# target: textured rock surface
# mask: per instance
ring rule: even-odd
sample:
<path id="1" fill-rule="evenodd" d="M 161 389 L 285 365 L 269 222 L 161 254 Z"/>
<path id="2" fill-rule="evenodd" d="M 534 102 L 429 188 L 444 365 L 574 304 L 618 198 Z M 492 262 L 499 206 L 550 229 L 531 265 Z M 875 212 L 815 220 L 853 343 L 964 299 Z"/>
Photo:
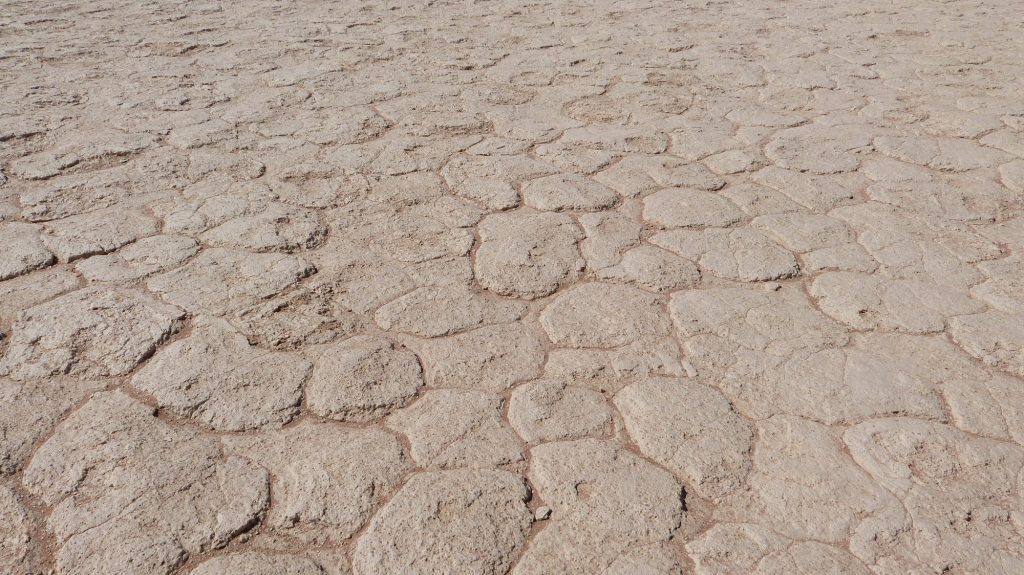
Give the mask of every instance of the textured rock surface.
<path id="1" fill-rule="evenodd" d="M 922 569 L 941 569 L 943 565 L 956 564 L 972 571 L 1011 572 L 1024 567 L 1024 561 L 1019 552 L 1021 535 L 1008 527 L 1007 521 L 1017 513 L 1024 497 L 1019 479 L 1024 460 L 1024 450 L 1020 446 L 971 436 L 942 424 L 906 418 L 873 420 L 850 428 L 844 437 L 853 459 L 883 487 L 905 501 L 909 532 L 886 546 L 866 544 L 854 549 L 864 560 L 900 563 L 917 561 Z M 890 525 L 885 534 L 895 532 Z"/>
<path id="2" fill-rule="evenodd" d="M 761 522 L 768 523 L 785 536 L 800 540 L 817 540 L 840 544 L 853 532 L 868 528 L 882 515 L 882 522 L 891 521 L 899 505 L 893 494 L 875 482 L 845 454 L 839 435 L 827 426 L 792 417 L 776 417 L 760 424 L 758 449 L 754 453 L 752 470 L 749 481 L 751 489 L 749 506 Z M 889 523 L 894 529 L 901 524 Z"/>
<path id="3" fill-rule="evenodd" d="M 799 272 L 799 264 L 793 254 L 756 229 L 746 228 L 733 229 L 709 228 L 701 231 L 687 230 L 672 230 L 656 234 L 651 239 L 652 243 L 687 259 L 697 262 L 700 268 L 726 279 L 747 282 L 774 280 L 792 277 Z"/>
<path id="4" fill-rule="evenodd" d="M 659 293 L 694 286 L 700 282 L 700 272 L 696 265 L 665 250 L 652 245 L 643 245 L 631 249 L 623 254 L 619 264 L 598 271 L 598 275 L 605 279 L 620 279 Z"/>
<path id="5" fill-rule="evenodd" d="M 651 223 L 664 228 L 691 227 L 723 227 L 737 222 L 742 216 L 740 211 L 728 200 L 713 193 L 682 188 L 674 188 L 663 190 L 646 197 L 644 201 L 644 219 Z"/>
<path id="6" fill-rule="evenodd" d="M 381 573 L 562 575 L 991 574 L 1024 573 L 1024 53 L 1020 39 L 1021 4 L 1010 0 L 710 1 L 416 2 L 154 2 L 6 1 L 0 14 L 0 573 L 70 575 L 368 575 Z"/>

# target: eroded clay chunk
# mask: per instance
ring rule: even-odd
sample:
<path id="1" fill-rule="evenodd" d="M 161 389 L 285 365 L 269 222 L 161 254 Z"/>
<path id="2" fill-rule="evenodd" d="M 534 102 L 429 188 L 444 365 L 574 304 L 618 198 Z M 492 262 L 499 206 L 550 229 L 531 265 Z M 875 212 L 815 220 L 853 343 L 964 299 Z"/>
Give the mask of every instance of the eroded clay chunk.
<path id="1" fill-rule="evenodd" d="M 273 201 L 257 214 L 238 216 L 204 232 L 199 238 L 210 245 L 244 249 L 260 252 L 276 250 L 289 252 L 299 249 L 315 248 L 322 243 L 326 235 L 326 228 L 313 211 Z"/>
<path id="2" fill-rule="evenodd" d="M 244 552 L 218 556 L 202 562 L 191 571 L 189 575 L 322 575 L 326 572 L 318 563 L 306 557 L 299 555 L 283 555 L 248 551 Z"/>
<path id="3" fill-rule="evenodd" d="M 595 213 L 583 214 L 580 218 L 586 237 L 581 244 L 582 253 L 586 258 L 590 268 L 597 270 L 611 266 L 619 262 L 625 250 L 640 244 L 641 224 L 630 217 L 617 212 L 599 212 Z"/>
<path id="4" fill-rule="evenodd" d="M 22 311 L 63 294 L 79 288 L 81 283 L 80 277 L 75 273 L 60 269 L 50 268 L 0 282 L 0 321 L 13 323 Z"/>
<path id="5" fill-rule="evenodd" d="M 743 218 L 743 213 L 728 199 L 715 193 L 687 188 L 670 188 L 658 192 L 644 198 L 643 216 L 645 220 L 665 228 L 698 227 L 723 227 L 733 224 Z"/>
<path id="6" fill-rule="evenodd" d="M 564 380 L 545 379 L 519 386 L 512 394 L 509 409 L 508 418 L 518 434 L 529 443 L 583 438 L 589 436 L 600 437 L 606 433 L 611 422 L 611 413 L 601 393 L 591 389 L 566 385 Z"/>
<path id="7" fill-rule="evenodd" d="M 283 425 L 297 415 L 302 397 L 302 387 L 311 370 L 311 365 L 296 354 L 264 350 L 251 346 L 245 337 L 222 320 L 200 318 L 193 332 L 161 350 L 132 377 L 132 385 L 154 397 L 161 406 L 180 416 L 194 419 L 220 431 L 242 431 Z"/>
<path id="8" fill-rule="evenodd" d="M 411 398 L 423 383 L 422 371 L 416 355 L 406 349 L 398 349 L 387 339 L 370 336 L 357 336 L 341 342 L 318 348 L 313 351 L 316 361 L 312 376 L 306 386 L 306 400 L 309 408 L 321 416 L 346 421 L 369 421 L 385 415 Z"/>
<path id="9" fill-rule="evenodd" d="M 672 543 L 665 541 L 650 542 L 643 539 L 626 538 L 602 532 L 583 530 L 574 525 L 553 522 L 537 534 L 513 571 L 513 575 L 551 575 L 556 574 L 587 575 L 593 573 L 621 575 L 683 575 L 685 571 Z"/>
<path id="10" fill-rule="evenodd" d="M 38 520 L 25 506 L 21 498 L 11 486 L 0 484 L 0 520 L 3 526 L 3 534 L 0 538 L 0 567 L 4 572 L 13 574 L 43 572 L 39 561 L 42 550 L 34 542 L 32 535 Z"/>
<path id="11" fill-rule="evenodd" d="M 774 532 L 766 525 L 751 523 L 718 523 L 685 545 L 687 553 L 694 562 L 694 572 L 698 575 L 715 575 L 725 573 L 752 573 L 767 554 L 786 549 L 792 541 Z"/>
<path id="12" fill-rule="evenodd" d="M 376 322 L 382 329 L 407 333 L 424 337 L 435 337 L 453 334 L 486 325 L 513 321 L 522 317 L 527 308 L 520 302 L 479 296 L 463 288 L 453 287 L 424 287 L 413 291 L 380 308 L 375 315 Z"/>
<path id="13" fill-rule="evenodd" d="M 864 419 L 897 413 L 905 415 L 945 419 L 942 403 L 935 389 L 902 369 L 901 363 L 851 346 L 844 349 L 825 349 L 808 353 L 799 352 L 779 365 L 770 367 L 755 381 L 744 374 L 729 375 L 719 386 L 736 404 L 755 418 L 775 413 L 788 413 L 828 424 L 853 423 Z"/>
<path id="14" fill-rule="evenodd" d="M 413 476 L 373 519 L 356 544 L 353 560 L 354 572 L 358 575 L 369 575 L 379 573 L 492 575 L 506 573 L 525 542 L 532 516 L 526 505 L 528 490 L 520 478 L 505 471 L 453 470 L 420 473 Z"/>
<path id="15" fill-rule="evenodd" d="M 656 292 L 663 292 L 696 285 L 700 280 L 700 273 L 697 267 L 690 261 L 679 257 L 666 250 L 646 243 L 624 253 L 620 264 L 597 271 L 597 275 L 604 279 L 620 279 Z"/>
<path id="16" fill-rule="evenodd" d="M 571 210 L 594 211 L 610 207 L 618 201 L 619 196 L 614 190 L 591 180 L 575 174 L 555 174 L 529 181 L 523 187 L 523 198 L 526 205 L 540 210 L 551 211 Z"/>
<path id="17" fill-rule="evenodd" d="M 968 292 L 927 281 L 915 280 L 893 280 L 878 276 L 848 272 L 827 272 L 815 278 L 810 288 L 811 295 L 817 298 L 821 309 L 830 316 L 857 329 L 881 329 L 905 331 L 911 333 L 931 333 L 945 330 L 946 320 L 952 316 L 982 312 L 985 307 L 982 302 L 972 299 Z"/>
<path id="18" fill-rule="evenodd" d="M 644 547 L 655 546 L 670 539 L 682 521 L 682 487 L 668 472 L 623 449 L 614 442 L 593 439 L 548 443 L 533 448 L 529 476 L 541 500 L 552 509 L 551 521 L 518 562 L 514 574 L 537 575 L 545 573 L 602 573 L 614 563 Z"/>
<path id="19" fill-rule="evenodd" d="M 994 309 L 983 313 L 952 318 L 950 322 L 950 332 L 954 339 L 971 355 L 981 360 L 987 365 L 1000 369 L 1024 378 L 1024 313 L 1008 314 Z"/>
<path id="20" fill-rule="evenodd" d="M 315 268 L 303 259 L 285 254 L 257 254 L 220 248 L 211 248 L 203 251 L 185 265 L 177 269 L 151 278 L 147 283 L 150 290 L 162 294 L 164 298 L 194 313 L 205 313 L 213 315 L 226 315 L 238 312 L 278 293 L 314 272 Z"/>
<path id="21" fill-rule="evenodd" d="M 1000 150 L 980 145 L 972 140 L 957 138 L 933 138 L 909 136 L 881 136 L 874 139 L 874 146 L 885 155 L 911 163 L 928 166 L 937 170 L 950 171 L 964 171 L 986 167 L 991 167 L 1014 158 Z"/>
<path id="22" fill-rule="evenodd" d="M 91 126 L 87 129 L 63 134 L 63 141 L 58 147 L 42 151 L 22 157 L 11 163 L 11 173 L 19 177 L 30 180 L 45 179 L 55 176 L 68 169 L 85 163 L 126 156 L 139 152 L 152 145 L 156 139 L 152 134 L 143 133 L 127 134 L 102 126 Z"/>
<path id="23" fill-rule="evenodd" d="M 754 575 L 771 575 L 783 573 L 829 573 L 849 575 L 871 575 L 872 571 L 862 563 L 854 556 L 844 549 L 813 541 L 805 541 L 795 543 L 787 549 L 773 553 L 764 558 L 758 565 Z"/>
<path id="24" fill-rule="evenodd" d="M 411 456 L 423 468 L 454 468 L 459 467 L 492 468 L 521 461 L 525 455 L 515 434 L 503 418 L 503 398 L 495 393 L 471 390 L 440 389 L 427 392 L 416 403 L 393 414 L 387 420 L 387 425 L 407 436 L 411 444 Z"/>
<path id="25" fill-rule="evenodd" d="M 859 181 L 853 177 L 838 175 L 822 176 L 805 173 L 801 171 L 784 169 L 774 165 L 763 168 L 752 175 L 752 180 L 779 193 L 800 205 L 812 210 L 827 210 L 852 200 L 857 190 Z"/>
<path id="26" fill-rule="evenodd" d="M 396 437 L 378 428 L 361 429 L 340 427 L 333 424 L 304 421 L 293 426 L 259 435 L 233 435 L 224 438 L 225 451 L 258 461 L 274 476 L 274 505 L 266 519 L 266 526 L 279 535 L 293 538 L 299 543 L 320 545 L 341 542 L 359 529 L 367 520 L 383 498 L 396 488 L 411 466 Z"/>
<path id="27" fill-rule="evenodd" d="M 176 307 L 158 301 L 138 290 L 96 287 L 87 287 L 30 308 L 21 313 L 14 325 L 8 349 L 0 362 L 0 371 L 17 380 L 47 377 L 60 374 L 70 374 L 88 377 L 116 376 L 128 373 L 153 353 L 158 345 L 180 329 L 184 313 Z"/>
<path id="28" fill-rule="evenodd" d="M 39 236 L 40 226 L 16 222 L 0 223 L 0 246 L 5 247 L 0 253 L 0 282 L 54 263 L 56 259 L 52 253 L 44 246 Z"/>
<path id="29" fill-rule="evenodd" d="M 615 400 L 630 435 L 645 454 L 674 472 L 700 495 L 717 501 L 729 495 L 742 485 L 750 468 L 752 433 L 750 424 L 736 413 L 722 394 L 712 388 L 683 380 L 651 380 L 627 386 L 616 395 Z"/>
<path id="30" fill-rule="evenodd" d="M 452 336 L 427 340 L 421 343 L 419 349 L 428 383 L 434 387 L 475 388 L 498 392 L 539 375 L 544 358 L 543 335 L 537 333 L 539 329 L 531 329 L 521 323 L 511 323 L 488 326 Z"/>
<path id="31" fill-rule="evenodd" d="M 158 420 L 151 409 L 117 390 L 97 394 L 67 418 L 33 456 L 23 475 L 25 489 L 54 509 L 46 526 L 57 542 L 56 570 L 74 575 L 167 575 L 187 560 L 190 555 L 222 546 L 255 524 L 268 507 L 270 479 L 266 471 L 239 457 L 224 457 L 217 439 Z"/>
<path id="32" fill-rule="evenodd" d="M 442 174 L 450 187 L 456 194 L 473 199 L 494 210 L 514 208 L 520 204 L 519 195 L 513 185 L 521 181 L 551 174 L 558 171 L 552 166 L 524 155 L 498 156 L 483 156 L 459 155 L 451 159 L 442 170 Z"/>
<path id="33" fill-rule="evenodd" d="M 611 167 L 595 175 L 596 180 L 613 188 L 625 197 L 636 197 L 644 193 L 652 192 L 660 188 L 683 186 L 709 191 L 718 190 L 725 186 L 726 182 L 699 164 L 692 164 L 681 159 L 670 156 L 628 156 Z"/>
<path id="34" fill-rule="evenodd" d="M 0 475 L 11 474 L 18 470 L 29 455 L 35 442 L 45 434 L 49 433 L 59 423 L 61 415 L 90 394 L 105 388 L 106 382 L 102 380 L 85 380 L 72 377 L 50 377 L 43 379 L 16 382 L 0 378 Z"/>
<path id="35" fill-rule="evenodd" d="M 766 154 L 770 159 L 783 168 L 806 171 L 817 174 L 829 174 L 853 171 L 859 166 L 858 152 L 871 148 L 871 136 L 867 130 L 852 126 L 829 126 L 817 124 L 807 125 L 785 129 L 777 133 L 767 145 Z"/>
<path id="36" fill-rule="evenodd" d="M 123 282 L 130 281 L 156 273 L 180 264 L 197 253 L 199 249 L 198 243 L 193 238 L 177 235 L 158 235 L 141 239 L 111 254 L 95 256 L 79 261 L 75 267 L 76 271 L 92 281 Z"/>
<path id="37" fill-rule="evenodd" d="M 682 513 L 682 487 L 669 473 L 626 451 L 613 442 L 595 439 L 582 439 L 577 441 L 548 443 L 533 448 L 529 477 L 545 504 L 553 509 L 552 518 L 583 530 L 598 530 L 623 537 L 654 541 L 667 539 L 679 525 Z"/>
<path id="38" fill-rule="evenodd" d="M 854 239 L 854 235 L 846 224 L 841 220 L 824 215 L 790 212 L 791 213 L 774 214 L 757 217 L 752 222 L 753 226 L 766 231 L 773 236 L 788 249 L 801 253 L 805 253 L 822 248 L 847 244 Z"/>
<path id="39" fill-rule="evenodd" d="M 46 233 L 41 237 L 44 243 L 61 261 L 66 262 L 92 255 L 108 253 L 118 248 L 143 237 L 157 233 L 160 229 L 157 220 L 140 212 L 121 208 L 111 208 L 89 212 L 50 222 L 45 225 Z"/>
<path id="40" fill-rule="evenodd" d="M 541 312 L 540 322 L 554 344 L 566 347 L 615 347 L 631 343 L 642 336 L 668 333 L 668 320 L 658 298 L 647 292 L 631 287 L 605 283 L 586 283 L 561 294 Z"/>
<path id="41" fill-rule="evenodd" d="M 334 223 L 333 228 L 347 229 L 346 236 L 363 245 L 379 257 L 388 257 L 409 264 L 423 263 L 440 258 L 466 256 L 470 251 L 474 242 L 473 234 L 467 229 L 446 223 L 438 218 L 436 212 L 420 215 L 412 211 L 399 211 L 390 207 L 386 209 L 378 208 L 379 213 L 351 213 L 346 215 L 356 217 Z"/>
<path id="42" fill-rule="evenodd" d="M 895 497 L 876 483 L 844 454 L 838 434 L 826 426 L 798 418 L 776 416 L 759 424 L 759 441 L 753 457 L 753 470 L 749 479 L 752 501 L 744 513 L 753 513 L 780 533 L 794 539 L 811 539 L 836 543 L 844 542 L 866 517 L 899 514 L 901 507 Z"/>
<path id="43" fill-rule="evenodd" d="M 844 328 L 815 309 L 798 286 L 787 286 L 773 292 L 738 288 L 717 288 L 683 291 L 673 294 L 669 305 L 673 322 L 684 343 L 691 338 L 705 338 L 709 336 L 727 341 L 730 348 L 750 350 L 783 357 L 798 351 L 810 351 L 844 344 L 848 338 Z"/>
<path id="44" fill-rule="evenodd" d="M 756 229 L 747 228 L 730 229 L 713 228 L 702 230 L 673 230 L 657 233 L 649 239 L 651 243 L 687 259 L 698 262 L 701 269 L 727 279 L 750 282 L 774 280 L 791 277 L 799 273 L 799 265 L 794 255 Z"/>
<path id="45" fill-rule="evenodd" d="M 894 562 L 899 565 L 918 565 L 922 570 L 939 571 L 947 569 L 978 573 L 1014 573 L 1024 569 L 1024 559 L 1020 554 L 1020 532 L 1011 527 L 1024 502 L 1024 488 L 1020 480 L 1024 462 L 1024 450 L 1019 445 L 973 436 L 946 425 L 908 418 L 887 418 L 862 423 L 847 430 L 844 438 L 854 460 L 880 485 L 899 497 L 912 520 L 900 525 L 872 525 L 878 532 L 866 532 L 854 541 L 853 551 L 870 564 Z"/>
<path id="46" fill-rule="evenodd" d="M 475 267 L 476 275 L 482 286 L 498 294 L 529 299 L 547 295 L 555 291 L 562 285 L 576 280 L 585 265 L 577 249 L 577 243 L 582 237 L 582 233 L 572 219 L 564 214 L 546 213 L 513 212 L 488 216 L 479 225 L 481 244 L 476 254 Z"/>
<path id="47" fill-rule="evenodd" d="M 1014 254 L 1009 257 L 994 261 L 979 262 L 978 266 L 989 279 L 972 287 L 971 292 L 972 296 L 984 301 L 993 307 L 1008 313 L 1024 313 L 1024 257 L 1020 254 Z"/>
<path id="48" fill-rule="evenodd" d="M 682 362 L 678 343 L 673 337 L 661 336 L 642 338 L 626 346 L 610 350 L 596 349 L 555 349 L 550 351 L 545 366 L 545 377 L 564 381 L 568 384 L 589 388 L 604 394 L 613 393 L 632 382 L 654 376 L 680 377 L 686 374 L 688 368 Z"/>

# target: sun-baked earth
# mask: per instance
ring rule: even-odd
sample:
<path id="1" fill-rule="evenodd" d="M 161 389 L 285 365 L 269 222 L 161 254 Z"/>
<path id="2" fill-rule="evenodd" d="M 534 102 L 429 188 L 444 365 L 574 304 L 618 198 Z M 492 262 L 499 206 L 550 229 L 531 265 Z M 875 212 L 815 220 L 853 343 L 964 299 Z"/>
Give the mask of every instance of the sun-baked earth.
<path id="1" fill-rule="evenodd" d="M 488 1 L 9 1 L 0 6 L 0 572 L 21 575 L 791 575 L 1016 575 L 1024 572 L 1024 5 L 1014 0 Z"/>

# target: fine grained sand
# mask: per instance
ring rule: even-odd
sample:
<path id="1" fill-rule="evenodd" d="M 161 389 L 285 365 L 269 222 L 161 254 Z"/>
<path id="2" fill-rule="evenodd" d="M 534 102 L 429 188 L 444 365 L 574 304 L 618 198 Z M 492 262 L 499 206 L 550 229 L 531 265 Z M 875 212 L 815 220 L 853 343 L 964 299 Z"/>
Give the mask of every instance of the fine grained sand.
<path id="1" fill-rule="evenodd" d="M 673 574 L 1016 574 L 1024 572 L 1024 11 L 1021 2 L 830 1 L 358 2 L 40 2 L 4 1 L 0 24 L 0 572 L 82 575 Z"/>

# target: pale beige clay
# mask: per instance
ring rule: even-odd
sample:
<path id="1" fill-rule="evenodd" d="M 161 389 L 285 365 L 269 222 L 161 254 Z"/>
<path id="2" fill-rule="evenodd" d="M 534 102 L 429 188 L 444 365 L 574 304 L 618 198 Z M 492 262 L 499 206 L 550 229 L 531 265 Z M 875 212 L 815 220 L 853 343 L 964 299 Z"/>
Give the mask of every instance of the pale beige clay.
<path id="1" fill-rule="evenodd" d="M 1020 1 L 641 0 L 615 1 L 169 2 L 16 0 L 0 12 L 0 573 L 42 575 L 1016 575 L 1024 572 L 1024 14 Z"/>

